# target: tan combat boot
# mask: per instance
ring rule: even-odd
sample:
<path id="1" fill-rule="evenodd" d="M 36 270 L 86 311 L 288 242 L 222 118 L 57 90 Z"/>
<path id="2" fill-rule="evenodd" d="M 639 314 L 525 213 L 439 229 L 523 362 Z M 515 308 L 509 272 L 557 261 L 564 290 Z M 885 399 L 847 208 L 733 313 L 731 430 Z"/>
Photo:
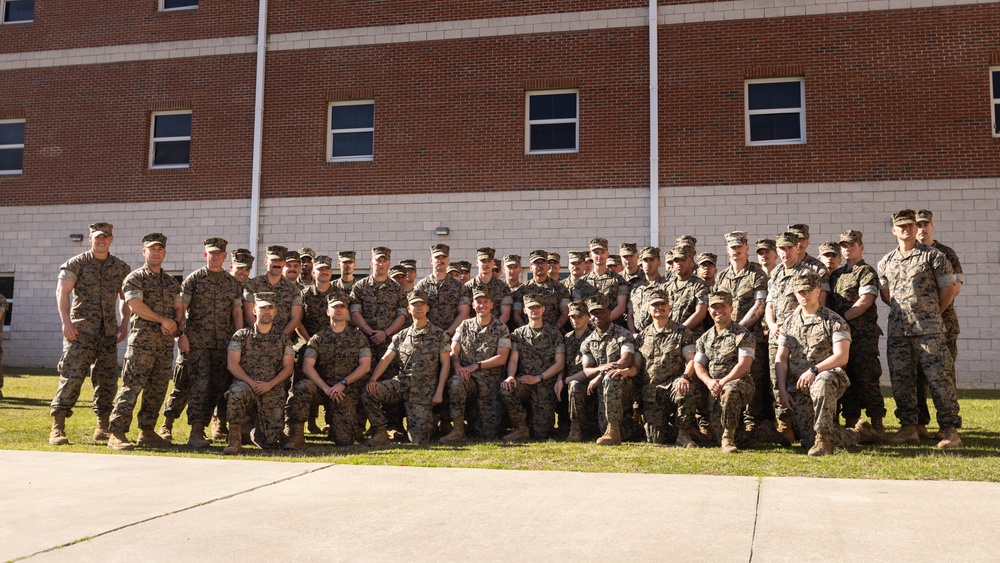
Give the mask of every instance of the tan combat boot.
<path id="1" fill-rule="evenodd" d="M 567 438 L 568 442 L 581 442 L 583 438 L 582 427 L 581 421 L 577 420 L 575 421 L 571 421 L 570 427 L 570 431 Z"/>
<path id="2" fill-rule="evenodd" d="M 523 423 L 518 425 L 509 433 L 503 437 L 503 442 L 514 442 L 527 441 L 530 436 L 529 431 L 525 423 Z"/>
<path id="3" fill-rule="evenodd" d="M 323 430 L 319 427 L 314 418 L 308 421 L 308 432 L 311 434 L 322 434 Z"/>
<path id="4" fill-rule="evenodd" d="M 870 423 L 873 430 L 879 437 L 880 441 L 879 443 L 885 443 L 887 439 L 885 432 L 885 428 L 881 418 L 872 417 Z"/>
<path id="5" fill-rule="evenodd" d="M 917 436 L 921 440 L 931 440 L 932 437 L 927 429 L 926 425 L 916 425 L 915 428 Z"/>
<path id="6" fill-rule="evenodd" d="M 920 445 L 920 439 L 915 425 L 903 425 L 896 434 L 888 438 L 885 442 L 891 445 Z"/>
<path id="7" fill-rule="evenodd" d="M 364 443 L 365 446 L 372 447 L 380 447 L 389 443 L 390 439 L 387 430 L 383 425 L 374 429 L 372 436 Z"/>
<path id="8" fill-rule="evenodd" d="M 601 437 L 597 439 L 596 444 L 601 445 L 617 446 L 621 444 L 621 440 L 620 423 L 613 423 L 609 422 L 605 433 Z"/>
<path id="9" fill-rule="evenodd" d="M 791 421 L 791 415 L 786 413 L 777 419 L 776 430 L 783 435 L 790 444 L 795 441 L 795 433 Z"/>
<path id="10" fill-rule="evenodd" d="M 205 437 L 204 428 L 204 424 L 196 422 L 192 424 L 189 438 L 187 445 L 194 448 L 204 448 L 211 445 L 211 441 Z"/>
<path id="11" fill-rule="evenodd" d="M 858 439 L 860 444 L 881 444 L 883 439 L 874 429 L 868 421 L 862 419 L 857 422 L 853 428 L 858 433 Z"/>
<path id="12" fill-rule="evenodd" d="M 156 433 L 163 439 L 168 441 L 172 441 L 172 433 L 174 418 L 170 416 L 164 415 L 164 420 L 162 424 Z"/>
<path id="13" fill-rule="evenodd" d="M 941 431 L 944 437 L 937 445 L 937 448 L 942 449 L 950 449 L 961 448 L 963 444 L 956 428 L 952 427 L 942 427 Z"/>
<path id="14" fill-rule="evenodd" d="M 162 448 L 171 446 L 172 442 L 164 438 L 151 429 L 140 429 L 140 433 L 136 443 L 137 446 L 148 447 Z"/>
<path id="15" fill-rule="evenodd" d="M 236 455 L 242 452 L 242 437 L 241 426 L 240 424 L 230 423 L 229 428 L 228 441 L 223 450 L 223 455 Z"/>
<path id="16" fill-rule="evenodd" d="M 721 441 L 721 451 L 726 454 L 739 452 L 735 443 L 735 429 L 727 429 L 729 428 L 723 430 Z"/>
<path id="17" fill-rule="evenodd" d="M 456 443 L 465 440 L 465 419 L 461 416 L 453 418 L 453 428 L 448 434 L 439 439 L 439 443 L 446 444 Z"/>
<path id="18" fill-rule="evenodd" d="M 768 419 L 756 424 L 754 428 L 753 435 L 754 441 L 758 443 L 768 443 L 780 445 L 789 448 L 791 444 L 783 433 L 778 432 L 773 422 Z"/>
<path id="19" fill-rule="evenodd" d="M 829 435 L 823 434 L 817 434 L 813 445 L 808 452 L 807 455 L 816 457 L 831 454 L 833 450 L 832 443 Z"/>
<path id="20" fill-rule="evenodd" d="M 66 413 L 62 411 L 58 411 L 53 416 L 53 420 L 49 438 L 49 445 L 65 445 L 69 443 L 65 433 L 65 425 Z"/>
<path id="21" fill-rule="evenodd" d="M 106 441 L 110 438 L 109 421 L 109 413 L 98 414 L 98 423 L 94 430 L 93 439 L 95 441 Z"/>
<path id="22" fill-rule="evenodd" d="M 289 425 L 289 434 L 282 447 L 287 450 L 294 450 L 299 449 L 305 446 L 304 429 L 305 423 L 301 422 L 291 422 Z"/>
<path id="23" fill-rule="evenodd" d="M 108 447 L 113 450 L 120 451 L 130 451 L 134 449 L 134 445 L 129 441 L 124 432 L 112 432 L 108 440 Z"/>
<path id="24" fill-rule="evenodd" d="M 677 438 L 675 443 L 677 447 L 688 448 L 698 448 L 697 444 L 693 441 L 690 435 L 690 431 L 687 429 L 680 429 L 678 432 Z"/>
<path id="25" fill-rule="evenodd" d="M 211 423 L 212 440 L 225 441 L 228 434 L 227 425 L 225 421 L 213 416 Z"/>

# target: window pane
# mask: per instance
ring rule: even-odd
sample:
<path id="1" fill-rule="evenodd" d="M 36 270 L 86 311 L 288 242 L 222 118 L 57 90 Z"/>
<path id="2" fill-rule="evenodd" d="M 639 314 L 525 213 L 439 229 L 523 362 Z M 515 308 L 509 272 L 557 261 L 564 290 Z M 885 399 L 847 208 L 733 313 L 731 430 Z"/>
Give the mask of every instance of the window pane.
<path id="1" fill-rule="evenodd" d="M 346 129 L 369 128 L 374 127 L 374 104 L 362 104 L 358 105 L 339 105 L 331 106 L 331 129 Z"/>
<path id="2" fill-rule="evenodd" d="M 800 125 L 800 116 L 796 113 L 789 114 L 774 114 L 750 116 L 750 125 L 751 141 L 797 140 L 801 138 Z"/>
<path id="3" fill-rule="evenodd" d="M 793 82 L 755 83 L 748 84 L 749 110 L 768 109 L 795 108 L 801 107 L 801 81 Z"/>
<path id="4" fill-rule="evenodd" d="M 160 138 L 165 137 L 189 137 L 191 134 L 191 113 L 177 114 L 159 115 L 155 117 L 154 137 Z"/>
<path id="5" fill-rule="evenodd" d="M 0 149 L 0 171 L 14 171 L 23 169 L 23 149 Z"/>
<path id="6" fill-rule="evenodd" d="M 576 149 L 576 123 L 531 125 L 530 151 L 555 150 L 572 150 Z"/>
<path id="7" fill-rule="evenodd" d="M 10 326 L 11 324 L 12 312 L 14 304 L 8 303 L 4 319 L 4 326 Z"/>
<path id="8" fill-rule="evenodd" d="M 34 0 L 23 0 L 19 1 L 7 2 L 5 5 L 4 22 L 21 22 L 33 20 Z"/>
<path id="9" fill-rule="evenodd" d="M 992 99 L 1000 99 L 1000 71 L 992 71 Z"/>
<path id="10" fill-rule="evenodd" d="M 373 156 L 373 133 L 369 132 L 362 133 L 353 133 L 335 134 L 333 137 L 333 158 L 348 157 Z"/>
<path id="11" fill-rule="evenodd" d="M 994 130 L 995 134 L 1000 134 L 1000 104 L 994 104 L 994 119 L 995 117 Z"/>
<path id="12" fill-rule="evenodd" d="M 189 163 L 190 141 L 172 141 L 170 142 L 155 142 L 153 166 L 172 165 L 180 165 Z"/>
<path id="13" fill-rule="evenodd" d="M 24 140 L 25 122 L 9 122 L 7 123 L 0 123 L 0 145 L 23 144 Z"/>
<path id="14" fill-rule="evenodd" d="M 198 0 L 164 0 L 163 7 L 165 10 L 189 7 L 198 7 Z"/>
<path id="15" fill-rule="evenodd" d="M 529 97 L 529 120 L 558 119 L 577 118 L 577 93 L 564 93 L 566 94 L 534 95 Z"/>

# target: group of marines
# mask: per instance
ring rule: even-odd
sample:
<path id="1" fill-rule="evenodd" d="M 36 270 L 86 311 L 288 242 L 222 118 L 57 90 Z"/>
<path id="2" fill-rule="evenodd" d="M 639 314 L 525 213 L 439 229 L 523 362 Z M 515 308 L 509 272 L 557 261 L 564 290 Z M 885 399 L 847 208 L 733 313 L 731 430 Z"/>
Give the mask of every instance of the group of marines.
<path id="1" fill-rule="evenodd" d="M 499 264 L 492 248 L 477 249 L 475 277 L 469 264 L 451 263 L 447 244 L 430 246 L 431 273 L 418 281 L 416 259 L 392 265 L 390 248 L 373 248 L 370 275 L 356 280 L 354 251 L 322 256 L 307 248 L 267 247 L 264 274 L 249 279 L 254 258 L 247 249 L 235 250 L 226 272 L 227 242 L 219 237 L 205 240 L 205 266 L 179 282 L 163 270 L 167 238 L 157 232 L 142 238 L 144 265 L 133 271 L 110 251 L 112 224 L 90 225 L 91 249 L 60 266 L 57 296 L 65 343 L 58 390 L 52 402 L 50 444 L 68 444 L 64 426 L 88 374 L 94 381 L 95 438 L 120 451 L 135 447 L 127 436 L 138 401 L 138 446 L 169 446 L 175 421 L 187 406 L 191 447 L 200 448 L 225 439 L 224 454 L 238 454 L 247 440 L 263 448 L 301 449 L 307 432 L 324 432 L 339 446 L 396 441 L 458 443 L 469 435 L 512 442 L 557 437 L 614 446 L 628 439 L 688 447 L 715 442 L 728 454 L 764 441 L 789 446 L 796 440 L 813 456 L 862 443 L 918 444 L 929 437 L 925 388 L 936 404 L 939 448 L 961 447 L 954 366 L 958 325 L 952 304 L 962 285 L 961 268 L 954 251 L 934 240 L 931 212 L 903 210 L 891 215 L 897 246 L 873 268 L 863 260 L 863 233 L 850 229 L 809 256 L 809 227 L 801 224 L 755 244 L 759 264 L 750 260 L 747 232 L 725 234 L 728 266 L 717 272 L 717 255 L 696 252 L 697 239 L 683 235 L 669 251 L 624 242 L 612 256 L 606 238 L 592 238 L 587 252 L 569 252 L 569 276 L 560 280 L 560 254 L 536 249 L 527 256 L 531 277 L 522 282 L 522 257 L 508 253 Z M 876 298 L 889 305 L 887 355 L 900 430 L 889 438 L 885 433 Z M 118 390 L 116 345 L 127 336 L 128 344 Z M 155 427 L 171 380 L 175 383 L 160 428 Z M 320 406 L 325 410 L 326 429 L 316 423 Z M 180 355 L 173 366 L 174 342 Z"/>

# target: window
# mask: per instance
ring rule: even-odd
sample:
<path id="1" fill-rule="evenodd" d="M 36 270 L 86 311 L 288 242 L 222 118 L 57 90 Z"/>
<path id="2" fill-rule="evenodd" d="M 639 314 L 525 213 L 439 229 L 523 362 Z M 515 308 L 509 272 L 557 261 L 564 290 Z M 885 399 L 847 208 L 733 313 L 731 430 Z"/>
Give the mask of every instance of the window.
<path id="1" fill-rule="evenodd" d="M 0 0 L 0 10 L 2 10 L 2 23 L 29 23 L 33 21 L 34 17 L 34 0 Z"/>
<path id="2" fill-rule="evenodd" d="M 0 292 L 7 300 L 7 309 L 3 319 L 3 328 L 8 331 L 11 324 L 13 304 L 14 305 L 13 293 L 14 287 L 14 274 L 10 273 L 0 274 Z"/>
<path id="3" fill-rule="evenodd" d="M 163 11 L 177 10 L 194 9 L 198 7 L 198 0 L 160 0 L 160 10 Z"/>
<path id="4" fill-rule="evenodd" d="M 0 120 L 0 174 L 21 174 L 23 165 L 25 126 L 25 119 L 17 120 Z"/>
<path id="5" fill-rule="evenodd" d="M 806 143 L 804 78 L 783 78 L 776 79 L 747 80 L 745 96 L 746 104 L 746 136 L 748 145 L 797 144 Z"/>
<path id="6" fill-rule="evenodd" d="M 533 154 L 573 152 L 578 151 L 578 92 L 574 90 L 561 90 L 559 91 L 530 92 L 526 93 L 526 153 Z"/>
<path id="7" fill-rule="evenodd" d="M 150 168 L 184 168 L 189 166 L 190 159 L 191 127 L 192 113 L 188 110 L 182 111 L 155 112 L 152 117 L 150 152 Z"/>
<path id="8" fill-rule="evenodd" d="M 1000 137 L 1000 68 L 996 69 L 991 69 L 992 103 L 992 110 L 993 136 Z"/>
<path id="9" fill-rule="evenodd" d="M 374 100 L 361 101 L 332 102 L 329 107 L 329 126 L 327 160 L 331 162 L 342 161 L 373 161 L 374 121 Z"/>

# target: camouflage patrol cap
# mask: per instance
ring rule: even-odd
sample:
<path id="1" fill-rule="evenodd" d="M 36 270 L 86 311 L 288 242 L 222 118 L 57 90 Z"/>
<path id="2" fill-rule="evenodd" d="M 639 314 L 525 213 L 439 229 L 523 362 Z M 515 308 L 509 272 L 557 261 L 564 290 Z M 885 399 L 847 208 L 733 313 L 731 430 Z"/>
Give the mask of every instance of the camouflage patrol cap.
<path id="1" fill-rule="evenodd" d="M 636 243 L 621 243 L 619 247 L 620 252 L 618 253 L 623 257 L 638 254 L 637 245 Z"/>
<path id="2" fill-rule="evenodd" d="M 428 303 L 429 297 L 427 291 L 415 289 L 407 294 L 407 304 L 413 304 L 419 302 Z"/>
<path id="3" fill-rule="evenodd" d="M 663 303 L 670 304 L 670 300 L 669 295 L 666 291 L 660 289 L 656 289 L 651 292 L 647 303 L 650 305 L 658 303 Z"/>
<path id="4" fill-rule="evenodd" d="M 529 255 L 529 262 L 532 263 L 539 262 L 543 262 L 547 263 L 548 257 L 550 254 L 543 250 L 533 250 Z"/>
<path id="5" fill-rule="evenodd" d="M 776 247 L 786 247 L 797 246 L 800 241 L 800 237 L 796 233 L 787 231 L 779 234 L 776 237 Z"/>
<path id="6" fill-rule="evenodd" d="M 582 252 L 575 251 L 571 251 L 568 253 L 569 259 L 569 263 L 572 264 L 586 261 L 586 253 Z"/>
<path id="7" fill-rule="evenodd" d="M 640 260 L 652 259 L 659 260 L 660 258 L 660 248 L 651 246 L 646 246 L 641 250 L 640 255 Z"/>
<path id="8" fill-rule="evenodd" d="M 839 236 L 839 243 L 854 243 L 863 244 L 863 233 L 859 231 L 855 230 L 849 230 L 842 232 Z"/>
<path id="9" fill-rule="evenodd" d="M 500 265 L 495 262 L 493 267 L 492 270 L 494 274 L 495 275 L 500 273 Z"/>
<path id="10" fill-rule="evenodd" d="M 228 243 L 229 242 L 222 238 L 209 238 L 204 241 L 205 250 L 208 252 L 213 251 L 218 251 L 225 252 L 227 248 Z"/>
<path id="11" fill-rule="evenodd" d="M 338 254 L 338 262 L 355 262 L 356 252 L 354 251 L 339 251 Z"/>
<path id="12" fill-rule="evenodd" d="M 727 246 L 728 247 L 739 247 L 748 244 L 747 233 L 744 231 L 734 231 L 724 234 Z"/>
<path id="13" fill-rule="evenodd" d="M 395 278 L 398 276 L 407 276 L 407 270 L 400 265 L 395 265 L 390 268 L 387 275 L 391 278 Z"/>
<path id="14" fill-rule="evenodd" d="M 267 259 L 281 260 L 285 260 L 286 255 L 288 251 L 287 247 L 278 245 L 274 245 L 272 246 L 268 246 L 266 250 L 266 255 Z"/>
<path id="15" fill-rule="evenodd" d="M 450 247 L 445 244 L 435 244 L 430 247 L 431 255 L 432 258 L 440 256 L 449 257 L 450 253 Z"/>
<path id="16" fill-rule="evenodd" d="M 692 258 L 696 255 L 694 246 L 681 244 L 673 248 L 673 252 L 675 256 L 679 256 L 683 259 Z"/>
<path id="17" fill-rule="evenodd" d="M 798 274 L 793 281 L 792 287 L 793 291 L 811 291 L 820 287 L 820 281 L 817 275 L 810 271 L 805 271 Z"/>
<path id="18" fill-rule="evenodd" d="M 165 248 L 167 240 L 166 236 L 160 233 L 150 233 L 142 238 L 142 243 L 145 248 L 149 248 L 157 244 L 159 244 Z"/>
<path id="19" fill-rule="evenodd" d="M 696 258 L 695 263 L 700 265 L 704 263 L 711 263 L 712 265 L 716 265 L 718 260 L 717 255 L 713 253 L 703 253 L 698 254 Z"/>
<path id="20" fill-rule="evenodd" d="M 573 316 L 590 316 L 584 303 L 575 302 L 569 304 L 568 309 L 568 315 L 572 317 Z"/>
<path id="21" fill-rule="evenodd" d="M 608 250 L 608 239 L 600 237 L 594 237 L 589 242 L 589 250 L 592 251 L 596 249 L 601 249 Z"/>
<path id="22" fill-rule="evenodd" d="M 831 254 L 839 255 L 839 244 L 835 242 L 831 241 L 827 241 L 820 245 L 818 251 L 820 256 Z"/>
<path id="23" fill-rule="evenodd" d="M 480 287 L 472 290 L 472 299 L 475 300 L 481 297 L 484 297 L 492 301 L 492 297 L 483 289 Z"/>
<path id="24" fill-rule="evenodd" d="M 609 266 L 618 266 L 622 265 L 622 260 L 621 256 L 612 254 L 607 257 L 606 264 Z"/>
<path id="25" fill-rule="evenodd" d="M 587 298 L 584 302 L 587 308 L 588 312 L 592 313 L 597 310 L 603 309 L 607 309 L 607 302 L 605 298 L 602 294 L 597 294 Z"/>
<path id="26" fill-rule="evenodd" d="M 924 222 L 933 223 L 933 213 L 929 210 L 923 209 L 917 211 L 915 215 L 916 222 Z"/>
<path id="27" fill-rule="evenodd" d="M 686 257 L 686 252 L 682 249 L 674 248 L 664 252 L 663 259 L 668 265 L 678 260 L 683 261 Z"/>
<path id="28" fill-rule="evenodd" d="M 239 248 L 232 253 L 231 262 L 237 267 L 252 267 L 255 259 L 249 249 Z"/>
<path id="29" fill-rule="evenodd" d="M 453 262 L 448 265 L 448 266 L 446 270 L 446 273 L 456 272 L 460 272 L 461 271 L 459 267 L 457 262 Z"/>
<path id="30" fill-rule="evenodd" d="M 471 272 L 471 263 L 468 261 L 461 261 L 459 262 L 458 263 L 459 271 L 464 272 L 462 273 L 467 273 Z"/>
<path id="31" fill-rule="evenodd" d="M 692 248 L 696 247 L 697 243 L 697 239 L 693 236 L 689 235 L 682 235 L 676 239 L 677 246 L 686 245 L 691 246 Z"/>
<path id="32" fill-rule="evenodd" d="M 503 264 L 506 266 L 514 265 L 520 267 L 521 265 L 521 256 L 516 254 L 508 254 L 503 257 Z"/>
<path id="33" fill-rule="evenodd" d="M 477 260 L 494 260 L 496 249 L 488 247 L 477 248 Z"/>
<path id="34" fill-rule="evenodd" d="M 406 259 L 404 260 L 400 260 L 398 264 L 400 266 L 407 270 L 417 270 L 417 261 L 414 259 Z"/>
<path id="35" fill-rule="evenodd" d="M 313 249 L 309 247 L 303 247 L 298 250 L 299 255 L 303 259 L 308 258 L 314 261 L 317 256 L 317 252 Z"/>
<path id="36" fill-rule="evenodd" d="M 332 269 L 333 265 L 333 260 L 331 256 L 325 255 L 317 255 L 314 260 L 315 268 L 324 268 L 324 267 Z"/>
<path id="37" fill-rule="evenodd" d="M 372 249 L 372 259 L 374 260 L 380 257 L 383 257 L 387 259 L 391 259 L 391 250 L 388 248 L 383 246 L 379 246 Z"/>
<path id="38" fill-rule="evenodd" d="M 708 297 L 709 306 L 710 306 L 722 303 L 732 306 L 732 294 L 728 292 L 724 291 L 712 291 Z"/>
<path id="39" fill-rule="evenodd" d="M 327 295 L 328 307 L 332 308 L 338 305 L 348 306 L 349 299 L 346 293 L 340 291 L 336 291 L 331 293 Z"/>
<path id="40" fill-rule="evenodd" d="M 773 251 L 776 250 L 776 243 L 773 239 L 758 239 L 755 244 L 758 254 L 763 250 L 765 251 L 769 250 Z"/>
<path id="41" fill-rule="evenodd" d="M 800 240 L 809 240 L 810 237 L 809 226 L 805 224 L 795 224 L 793 225 L 789 225 L 787 229 L 788 232 L 792 232 L 798 235 Z"/>
<path id="42" fill-rule="evenodd" d="M 277 302 L 277 295 L 273 292 L 258 292 L 254 294 L 254 299 L 255 305 L 260 306 L 268 305 L 272 306 L 276 306 Z"/>
<path id="43" fill-rule="evenodd" d="M 547 261 L 552 262 L 552 261 L 557 262 L 561 262 L 561 256 L 559 253 L 555 252 L 548 252 L 546 258 Z"/>
<path id="44" fill-rule="evenodd" d="M 105 222 L 96 222 L 89 226 L 90 235 L 103 234 L 106 236 L 111 237 L 113 236 L 113 225 L 109 223 Z"/>
<path id="45" fill-rule="evenodd" d="M 524 307 L 527 308 L 538 306 L 544 306 L 540 299 L 538 294 L 531 293 L 524 296 L 523 301 Z"/>
<path id="46" fill-rule="evenodd" d="M 290 250 L 286 252 L 285 258 L 286 262 L 301 262 L 301 257 L 298 251 Z"/>
<path id="47" fill-rule="evenodd" d="M 894 226 L 898 226 L 916 223 L 916 212 L 911 209 L 904 209 L 892 214 L 892 221 Z"/>
<path id="48" fill-rule="evenodd" d="M 585 253 L 585 262 L 589 264 L 593 264 L 594 260 L 589 251 Z"/>

